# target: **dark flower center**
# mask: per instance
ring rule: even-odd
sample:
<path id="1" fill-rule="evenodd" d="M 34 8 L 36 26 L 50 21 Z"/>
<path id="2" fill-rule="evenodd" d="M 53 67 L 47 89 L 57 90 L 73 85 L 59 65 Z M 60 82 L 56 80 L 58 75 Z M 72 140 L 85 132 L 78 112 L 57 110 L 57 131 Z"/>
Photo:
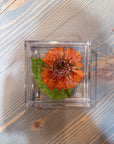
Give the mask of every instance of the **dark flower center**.
<path id="1" fill-rule="evenodd" d="M 53 67 L 53 71 L 56 76 L 61 77 L 69 74 L 69 73 L 72 69 L 69 63 L 67 62 L 69 61 L 60 60 L 55 62 Z"/>

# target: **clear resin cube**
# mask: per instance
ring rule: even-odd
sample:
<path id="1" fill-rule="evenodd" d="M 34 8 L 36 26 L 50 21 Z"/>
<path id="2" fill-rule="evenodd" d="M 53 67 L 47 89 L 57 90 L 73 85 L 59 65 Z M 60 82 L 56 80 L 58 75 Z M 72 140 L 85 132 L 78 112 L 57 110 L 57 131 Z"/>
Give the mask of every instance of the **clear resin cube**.
<path id="1" fill-rule="evenodd" d="M 53 109 L 58 107 L 59 108 L 81 107 L 89 107 L 92 105 L 91 100 L 92 99 L 90 93 L 90 77 L 91 69 L 90 71 L 91 59 L 91 53 L 90 42 L 80 42 L 70 41 L 66 42 L 52 41 L 25 41 L 25 92 L 26 106 L 29 107 L 33 107 L 45 109 Z M 48 51 L 48 50 L 53 48 L 57 48 L 58 47 L 63 47 L 64 49 L 68 47 L 73 49 L 81 54 L 82 58 L 81 62 L 83 65 L 82 69 L 84 73 L 84 77 L 81 82 L 79 82 L 77 86 L 73 88 L 72 92 L 69 98 L 65 98 L 60 100 L 56 100 L 49 98 L 49 96 L 44 94 L 36 84 L 36 83 L 33 77 L 32 68 L 32 64 L 31 57 L 41 58 L 46 56 L 45 55 Z"/>

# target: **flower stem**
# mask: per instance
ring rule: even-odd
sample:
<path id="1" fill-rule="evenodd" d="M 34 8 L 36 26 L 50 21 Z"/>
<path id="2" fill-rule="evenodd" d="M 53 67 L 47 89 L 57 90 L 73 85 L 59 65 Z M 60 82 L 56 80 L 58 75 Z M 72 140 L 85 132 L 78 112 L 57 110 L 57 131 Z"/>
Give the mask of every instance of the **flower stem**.
<path id="1" fill-rule="evenodd" d="M 65 91 L 69 98 L 70 98 L 70 95 L 67 89 L 65 89 Z"/>

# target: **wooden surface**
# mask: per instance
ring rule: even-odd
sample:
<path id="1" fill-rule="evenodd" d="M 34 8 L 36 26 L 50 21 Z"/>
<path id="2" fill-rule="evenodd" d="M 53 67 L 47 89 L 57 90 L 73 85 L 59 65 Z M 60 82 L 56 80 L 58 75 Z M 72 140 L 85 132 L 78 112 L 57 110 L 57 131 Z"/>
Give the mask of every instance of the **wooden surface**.
<path id="1" fill-rule="evenodd" d="M 113 38 L 114 30 L 114 0 L 0 0 L 0 144 L 89 144 L 110 144 L 114 143 L 114 139 L 113 135 L 114 131 L 113 124 L 113 115 L 112 98 L 114 95 L 114 36 Z M 25 95 L 24 94 L 24 40 L 50 40 L 73 41 L 84 41 L 88 40 L 92 42 L 92 50 L 96 55 L 96 59 L 93 58 L 92 63 L 92 78 L 95 78 L 95 73 L 97 74 L 96 95 L 96 107 L 87 109 L 61 110 L 47 110 L 27 109 L 24 104 Z"/>

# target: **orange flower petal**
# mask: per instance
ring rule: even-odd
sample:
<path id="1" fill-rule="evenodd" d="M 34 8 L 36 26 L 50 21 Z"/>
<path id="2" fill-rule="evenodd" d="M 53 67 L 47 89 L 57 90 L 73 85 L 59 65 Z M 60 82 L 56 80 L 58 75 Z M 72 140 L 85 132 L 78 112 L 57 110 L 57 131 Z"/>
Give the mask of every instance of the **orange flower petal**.
<path id="1" fill-rule="evenodd" d="M 41 76 L 44 77 L 50 77 L 48 78 L 52 77 L 53 73 L 53 70 L 49 68 L 48 67 L 43 65 L 42 68 Z"/>
<path id="2" fill-rule="evenodd" d="M 65 48 L 64 54 L 64 58 L 65 60 L 69 60 L 75 55 L 76 51 L 73 49 L 69 48 Z"/>
<path id="3" fill-rule="evenodd" d="M 70 81 L 65 81 L 64 84 L 64 89 L 66 89 L 75 87 L 78 83 L 73 81 L 74 80 L 68 80 Z"/>
<path id="4" fill-rule="evenodd" d="M 58 79 L 56 86 L 60 91 L 62 90 L 63 86 L 63 82 L 59 80 Z"/>
<path id="5" fill-rule="evenodd" d="M 73 59 L 69 60 L 69 62 L 70 64 L 74 64 L 80 61 L 81 61 L 82 56 L 77 52 L 72 58 Z"/>
<path id="6" fill-rule="evenodd" d="M 70 83 L 69 88 L 73 88 L 73 87 L 77 86 L 78 83 L 71 80 L 69 81 L 69 85 Z"/>
<path id="7" fill-rule="evenodd" d="M 48 85 L 48 83 L 50 79 L 43 77 L 42 79 L 45 84 Z"/>
<path id="8" fill-rule="evenodd" d="M 57 79 L 54 77 L 52 77 L 49 81 L 47 85 L 48 85 L 48 87 L 52 90 L 55 88 Z"/>
<path id="9" fill-rule="evenodd" d="M 57 82 L 56 86 L 59 90 L 63 90 L 61 89 L 65 87 L 64 86 L 65 76 L 63 76 L 57 80 Z"/>
<path id="10" fill-rule="evenodd" d="M 73 49 L 69 48 L 66 48 L 64 54 L 64 59 L 69 61 L 70 64 L 74 64 L 80 61 L 81 59 L 81 55 Z"/>
<path id="11" fill-rule="evenodd" d="M 82 78 L 79 74 L 78 76 L 77 73 L 71 72 L 70 73 L 72 79 L 71 80 L 78 83 L 79 82 L 83 79 Z"/>
<path id="12" fill-rule="evenodd" d="M 51 59 L 50 57 L 50 60 L 47 56 L 46 58 L 42 58 L 42 61 L 50 67 L 53 67 L 53 63 L 54 63 Z"/>
<path id="13" fill-rule="evenodd" d="M 41 74 L 43 82 L 47 85 L 50 79 L 53 77 L 53 73 L 52 69 L 49 68 L 45 66 L 44 67 L 43 65 Z"/>
<path id="14" fill-rule="evenodd" d="M 56 47 L 58 48 L 54 48 L 50 50 L 49 49 L 49 54 L 52 56 L 54 61 L 57 60 L 58 60 L 62 59 L 63 55 L 63 51 L 65 50 L 61 47 Z"/>
<path id="15" fill-rule="evenodd" d="M 64 82 L 64 89 L 72 88 L 70 87 L 72 86 L 70 80 L 70 79 L 66 77 L 66 80 Z"/>
<path id="16" fill-rule="evenodd" d="M 61 60 L 63 56 L 63 51 L 65 50 L 61 47 L 57 47 L 59 48 L 54 48 L 49 50 L 48 53 L 45 54 L 45 58 L 42 58 L 42 61 L 48 65 L 48 66 L 53 67 L 54 62 L 58 60 Z"/>
<path id="17" fill-rule="evenodd" d="M 82 78 L 84 77 L 84 72 L 81 70 L 73 70 L 73 72 L 74 72 L 79 76 Z"/>
<path id="18" fill-rule="evenodd" d="M 79 69 L 83 67 L 84 66 L 80 63 L 82 62 L 78 62 L 72 66 L 72 69 Z"/>
<path id="19" fill-rule="evenodd" d="M 74 81 L 72 77 L 70 76 L 71 77 L 67 76 L 66 75 L 66 79 L 65 79 L 63 88 L 66 89 L 75 87 L 78 83 Z"/>

